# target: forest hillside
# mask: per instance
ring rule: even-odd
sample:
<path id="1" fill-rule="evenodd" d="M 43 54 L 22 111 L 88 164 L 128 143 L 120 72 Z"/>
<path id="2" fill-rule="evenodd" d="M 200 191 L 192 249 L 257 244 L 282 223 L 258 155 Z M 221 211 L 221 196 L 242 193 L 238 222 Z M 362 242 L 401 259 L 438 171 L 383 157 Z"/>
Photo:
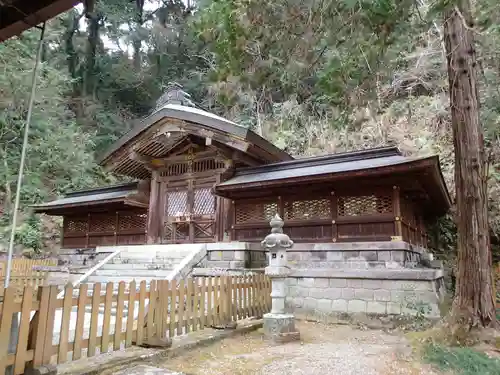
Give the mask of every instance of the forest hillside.
<path id="1" fill-rule="evenodd" d="M 407 154 L 418 155 L 439 154 L 448 187 L 453 195 L 453 148 L 446 67 L 439 3 L 407 0 L 340 1 L 308 0 L 211 0 L 127 1 L 99 1 L 91 13 L 80 6 L 48 22 L 42 54 L 42 70 L 39 76 L 25 176 L 21 199 L 24 214 L 17 230 L 16 240 L 20 248 L 43 250 L 56 246 L 58 221 L 32 215 L 26 206 L 55 197 L 67 191 L 115 182 L 118 178 L 106 174 L 96 164 L 95 159 L 136 121 L 150 113 L 169 82 L 180 83 L 200 107 L 247 126 L 297 157 L 394 144 Z M 0 45 L 0 244 L 7 240 L 33 65 L 39 30 L 32 29 Z M 500 9 L 493 0 L 475 2 L 475 16 L 479 23 L 477 39 L 479 44 L 481 117 L 489 161 L 489 214 L 493 245 L 500 236 L 500 132 Z M 432 231 L 435 246 L 445 252 L 455 248 L 453 219 L 449 217 L 442 220 Z"/>

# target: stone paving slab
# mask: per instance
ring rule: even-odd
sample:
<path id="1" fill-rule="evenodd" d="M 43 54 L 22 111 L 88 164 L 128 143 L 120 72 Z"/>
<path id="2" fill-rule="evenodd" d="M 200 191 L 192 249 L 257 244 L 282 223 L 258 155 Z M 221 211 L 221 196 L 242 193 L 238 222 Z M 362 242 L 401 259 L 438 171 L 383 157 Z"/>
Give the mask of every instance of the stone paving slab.
<path id="1" fill-rule="evenodd" d="M 113 373 L 112 375 L 185 375 L 185 374 L 168 370 L 167 369 L 154 367 L 143 365 L 138 365 L 140 366 L 135 366 L 131 368 L 118 371 Z"/>

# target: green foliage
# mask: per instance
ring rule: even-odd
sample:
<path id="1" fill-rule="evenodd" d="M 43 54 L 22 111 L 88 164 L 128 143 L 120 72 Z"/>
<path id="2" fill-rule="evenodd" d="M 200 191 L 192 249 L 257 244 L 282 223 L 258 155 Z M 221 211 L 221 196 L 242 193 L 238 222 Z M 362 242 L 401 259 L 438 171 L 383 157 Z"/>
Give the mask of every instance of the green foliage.
<path id="1" fill-rule="evenodd" d="M 37 253 L 41 251 L 42 245 L 42 225 L 40 219 L 32 216 L 25 221 L 21 226 L 16 228 L 15 236 L 15 240 L 17 244 L 22 245 L 24 248 L 31 249 Z"/>
<path id="2" fill-rule="evenodd" d="M 392 144 L 398 145 L 405 154 L 418 156 L 439 153 L 444 177 L 452 194 L 454 161 L 446 66 L 441 41 L 441 12 L 448 3 L 402 0 L 359 0 L 317 1 L 293 0 L 200 0 L 190 7 L 180 0 L 162 1 L 140 9 L 141 2 L 101 1 L 96 2 L 95 12 L 86 17 L 78 7 L 49 22 L 42 69 L 39 79 L 26 168 L 22 190 L 22 207 L 48 199 L 70 190 L 111 183 L 117 178 L 105 174 L 96 164 L 94 159 L 131 128 L 133 121 L 149 114 L 168 83 L 179 82 L 204 108 L 251 128 L 294 155 L 311 155 Z M 38 31 L 33 29 L 0 45 L 0 203 L 8 218 L 15 189 L 21 142 Z M 500 238 L 500 126 L 500 11 L 495 1 L 487 0 L 476 4 L 476 17 L 480 26 L 478 50 L 481 63 L 481 113 L 490 162 L 489 173 L 490 221 L 494 238 Z M 430 228 L 434 247 L 452 260 L 455 247 L 455 230 L 452 217 L 446 217 Z M 8 226 L 7 219 L 0 226 Z"/>
<path id="3" fill-rule="evenodd" d="M 425 349 L 423 358 L 427 362 L 434 365 L 443 371 L 447 371 L 451 370 L 458 375 L 474 375 L 478 374 L 485 375 L 496 375 L 500 373 L 500 360 L 491 358 L 484 354 L 469 348 L 464 348 L 460 347 L 454 348 L 449 348 L 435 344 L 429 344 Z"/>

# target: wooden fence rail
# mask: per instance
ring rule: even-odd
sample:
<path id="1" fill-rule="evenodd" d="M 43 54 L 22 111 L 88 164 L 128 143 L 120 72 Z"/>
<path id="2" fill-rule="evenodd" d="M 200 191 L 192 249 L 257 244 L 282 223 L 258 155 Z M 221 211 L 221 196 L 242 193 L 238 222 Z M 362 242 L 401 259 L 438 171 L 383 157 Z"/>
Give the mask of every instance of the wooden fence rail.
<path id="1" fill-rule="evenodd" d="M 33 292 L 36 293 L 37 287 L 43 286 L 48 274 L 46 271 L 36 270 L 37 267 L 57 266 L 57 259 L 27 259 L 21 258 L 12 260 L 12 267 L 10 277 L 9 284 L 17 289 L 16 297 L 22 296 L 24 287 L 28 286 L 28 285 L 33 287 Z M 6 260 L 0 260 L 0 301 L 4 291 L 3 286 L 5 281 L 7 264 Z"/>
<path id="2" fill-rule="evenodd" d="M 28 274 L 32 271 L 34 267 L 39 266 L 57 266 L 57 259 L 32 259 L 18 258 L 14 258 L 12 261 L 12 273 L 19 275 Z M 7 267 L 7 260 L 0 260 L 0 279 L 4 279 Z"/>
<path id="3" fill-rule="evenodd" d="M 45 286 L 38 288 L 38 293 L 34 295 L 32 286 L 24 287 L 22 300 L 14 298 L 17 290 L 12 286 L 4 291 L 4 302 L 0 304 L 0 372 L 10 365 L 14 366 L 14 374 L 23 374 L 26 366 L 37 368 L 42 365 L 62 363 L 129 347 L 133 345 L 153 345 L 168 338 L 213 326 L 219 326 L 252 316 L 261 316 L 270 309 L 271 300 L 270 296 L 271 288 L 270 280 L 261 274 L 257 275 L 192 278 L 178 282 L 161 280 L 152 281 L 147 287 L 145 280 L 138 284 L 134 281 L 129 284 L 119 283 L 116 291 L 113 284 L 94 284 L 91 292 L 86 284 L 82 284 L 77 291 L 69 283 L 65 288 L 64 298 L 57 299 L 58 289 L 54 286 Z M 14 353 L 8 351 L 13 313 L 19 313 L 18 341 Z"/>

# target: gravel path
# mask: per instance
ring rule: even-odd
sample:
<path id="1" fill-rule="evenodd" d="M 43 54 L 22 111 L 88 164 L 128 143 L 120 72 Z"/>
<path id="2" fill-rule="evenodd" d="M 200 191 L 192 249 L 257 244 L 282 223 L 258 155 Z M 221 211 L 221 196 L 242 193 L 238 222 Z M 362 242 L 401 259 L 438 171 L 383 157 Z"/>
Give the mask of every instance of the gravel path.
<path id="1" fill-rule="evenodd" d="M 253 332 L 246 335 L 227 339 L 203 348 L 190 351 L 180 357 L 151 363 L 149 365 L 183 373 L 189 375 L 335 375 L 438 375 L 433 370 L 413 360 L 410 348 L 403 336 L 387 334 L 381 331 L 355 329 L 347 326 L 328 326 L 316 323 L 298 322 L 297 326 L 301 334 L 302 341 L 283 345 L 273 345 L 263 340 L 262 331 Z"/>

